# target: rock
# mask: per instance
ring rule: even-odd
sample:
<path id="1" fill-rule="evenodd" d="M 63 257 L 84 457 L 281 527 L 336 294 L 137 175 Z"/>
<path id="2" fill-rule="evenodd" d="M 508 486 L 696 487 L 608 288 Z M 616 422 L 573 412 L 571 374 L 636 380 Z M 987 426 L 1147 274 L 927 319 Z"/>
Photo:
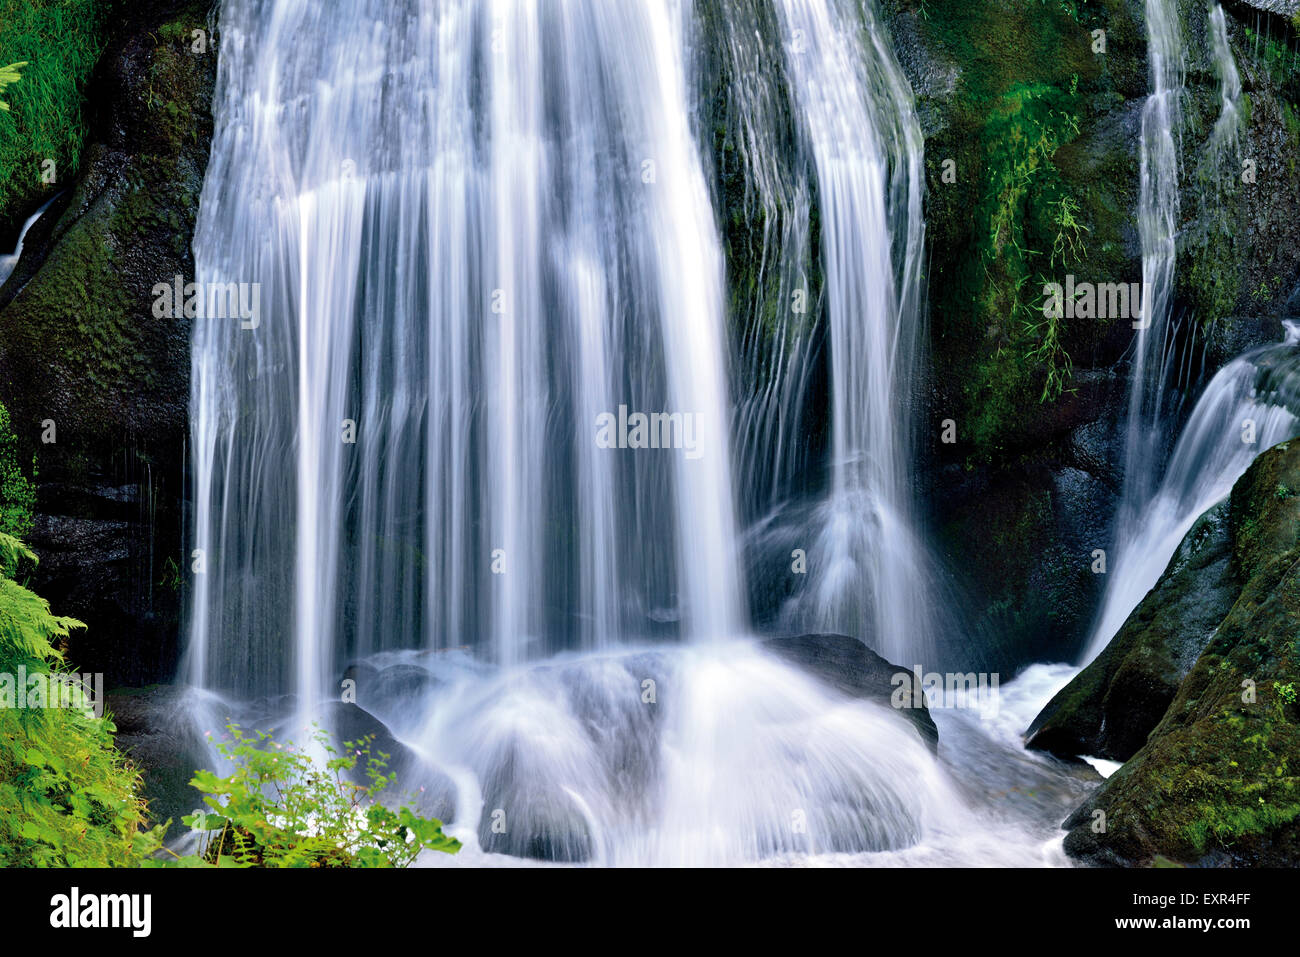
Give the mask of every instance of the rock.
<path id="1" fill-rule="evenodd" d="M 429 671 L 415 664 L 396 664 L 383 669 L 373 678 L 373 684 L 363 685 L 359 680 L 358 685 L 359 702 L 363 703 L 368 699 L 375 701 L 377 705 L 393 702 L 423 701 L 428 694 L 443 683 Z"/>
<path id="2" fill-rule="evenodd" d="M 1090 755 L 1124 762 L 1137 752 L 1166 711 L 1181 684 L 1236 599 L 1240 586 L 1232 568 L 1232 539 L 1226 501 L 1206 512 L 1186 535 L 1158 583 L 1136 609 L 1104 651 L 1051 700 L 1030 726 L 1026 746 L 1064 756 Z"/>
<path id="3" fill-rule="evenodd" d="M 1143 607 L 1149 635 L 1172 625 L 1180 606 L 1194 617 L 1192 631 L 1201 633 L 1218 609 L 1228 608 L 1157 723 L 1136 753 L 1066 820 L 1065 850 L 1078 859 L 1097 864 L 1146 864 L 1159 857 L 1190 865 L 1295 866 L 1300 863 L 1300 773 L 1292 764 L 1300 749 L 1300 682 L 1300 493 L 1300 441 L 1291 441 L 1262 454 L 1234 487 L 1226 511 L 1236 585 L 1225 600 L 1222 546 L 1215 543 L 1222 514 L 1210 514 L 1195 527 Z M 1151 691 L 1133 701 L 1138 710 L 1131 719 L 1116 684 L 1107 721 L 1146 721 L 1154 699 Z M 1192 652 L 1200 634 L 1169 646 L 1169 667 L 1182 669 L 1179 655 Z M 1219 595 L 1200 603 L 1189 593 L 1198 587 Z M 1150 668 L 1147 673 L 1167 681 L 1167 674 Z M 1134 642 L 1125 661 L 1141 646 Z"/>
<path id="4" fill-rule="evenodd" d="M 136 689 L 115 689 L 106 695 L 106 713 L 116 725 L 115 744 L 141 772 L 151 823 L 172 822 L 166 835 L 172 839 L 185 830 L 181 817 L 203 807 L 201 794 L 188 785 L 197 769 L 212 766 L 211 752 L 200 728 L 193 721 L 188 688 L 169 685 L 155 685 Z"/>
<path id="5" fill-rule="evenodd" d="M 116 24 L 88 88 L 89 138 L 77 180 L 32 228 L 13 277 L 0 290 L 0 400 L 9 410 L 24 462 L 37 458 L 37 516 L 30 544 L 43 560 L 31 584 L 58 609 L 90 625 L 70 641 L 69 658 L 79 669 L 105 673 L 108 686 L 143 684 L 172 676 L 178 660 L 181 583 L 189 562 L 182 554 L 182 510 L 189 387 L 189 320 L 154 317 L 152 287 L 179 274 L 193 278 L 191 240 L 211 135 L 210 99 L 216 68 L 215 48 L 200 56 L 189 51 L 190 29 L 208 27 L 208 3 L 136 3 Z M 55 441 L 42 441 L 52 420 Z"/>
<path id="6" fill-rule="evenodd" d="M 363 738 L 370 737 L 369 748 L 372 757 L 383 753 L 389 755 L 385 772 L 395 779 L 384 793 L 385 803 L 404 803 L 412 806 L 424 814 L 445 822 L 454 819 L 456 795 L 454 784 L 446 774 L 432 766 L 406 745 L 396 739 L 386 725 L 375 716 L 354 704 L 330 701 L 323 706 L 320 724 L 332 732 L 335 746 L 341 749 L 345 742 L 359 743 Z M 360 760 L 349 775 L 358 783 L 369 783 L 364 762 Z"/>
<path id="7" fill-rule="evenodd" d="M 954 571 L 957 596 L 948 603 L 963 619 L 956 631 L 963 639 L 959 647 L 946 649 L 938 667 L 982 670 L 1011 676 L 1028 661 L 1060 661 L 1078 653 L 1087 637 L 1102 583 L 1091 571 L 1092 549 L 1107 546 L 1117 498 L 1117 481 L 1098 454 L 1094 460 L 1077 443 L 1088 430 L 1079 428 L 1066 443 L 1014 467 L 961 469 L 950 466 L 939 479 L 935 546 L 946 567 Z"/>
<path id="8" fill-rule="evenodd" d="M 803 668 L 836 690 L 851 697 L 875 701 L 893 709 L 893 694 L 901 687 L 894 680 L 897 675 L 907 676 L 902 686 L 909 707 L 895 709 L 908 719 L 931 751 L 937 751 L 938 730 L 925 704 L 923 695 L 914 688 L 914 678 L 911 668 L 891 664 L 856 639 L 840 635 L 806 635 L 766 639 L 762 644 L 765 649 Z"/>

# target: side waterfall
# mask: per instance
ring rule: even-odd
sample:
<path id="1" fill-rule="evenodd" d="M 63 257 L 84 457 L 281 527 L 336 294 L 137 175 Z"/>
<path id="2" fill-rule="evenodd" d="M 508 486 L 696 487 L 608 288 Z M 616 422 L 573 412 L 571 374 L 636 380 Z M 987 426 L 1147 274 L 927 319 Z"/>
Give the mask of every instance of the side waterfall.
<path id="1" fill-rule="evenodd" d="M 1235 359 L 1218 372 L 1204 390 L 1179 437 L 1159 489 L 1143 510 L 1142 519 L 1121 555 L 1105 593 L 1098 622 L 1085 657 L 1090 661 L 1100 653 L 1157 581 L 1188 531 L 1204 512 L 1224 498 L 1259 453 L 1300 433 L 1300 422 L 1290 409 L 1300 408 L 1294 401 L 1294 370 L 1300 351 L 1300 328 L 1290 324 L 1283 344 L 1260 347 Z M 1278 375 L 1278 370 L 1292 370 L 1290 375 Z"/>
<path id="2" fill-rule="evenodd" d="M 1085 652 L 1083 663 L 1091 661 L 1114 635 L 1111 620 L 1115 591 L 1129 592 L 1130 566 L 1153 561 L 1140 538 L 1147 510 L 1157 492 L 1167 442 L 1164 412 L 1166 388 L 1171 375 L 1170 362 L 1177 222 L 1179 205 L 1177 138 L 1184 71 L 1181 33 L 1176 0 L 1145 0 L 1151 90 L 1142 108 L 1138 224 L 1142 255 L 1142 314 L 1137 321 L 1124 436 L 1123 483 L 1116 523 L 1116 539 L 1103 609 Z M 1136 602 L 1122 613 L 1121 623 Z"/>
<path id="3" fill-rule="evenodd" d="M 1130 397 L 1124 485 L 1118 524 L 1121 531 L 1096 626 L 1084 654 L 1084 664 L 1098 656 L 1158 579 L 1187 531 L 1201 514 L 1224 497 L 1259 453 L 1300 432 L 1289 390 L 1294 378 L 1276 371 L 1295 367 L 1299 330 L 1287 323 L 1285 342 L 1248 351 L 1221 369 L 1206 386 L 1181 432 L 1157 486 L 1145 491 L 1161 475 L 1162 395 L 1168 374 L 1164 366 L 1169 334 L 1177 192 L 1173 131 L 1177 125 L 1177 90 L 1181 72 L 1176 7 L 1158 0 L 1147 0 L 1148 28 L 1151 47 L 1153 90 L 1143 112 L 1141 220 L 1145 291 L 1143 320 L 1147 327 L 1139 331 Z M 1210 166 L 1216 167 L 1222 154 L 1236 141 L 1241 83 L 1228 42 L 1224 10 L 1214 3 L 1207 16 L 1215 68 L 1220 81 L 1222 108 L 1211 135 Z"/>

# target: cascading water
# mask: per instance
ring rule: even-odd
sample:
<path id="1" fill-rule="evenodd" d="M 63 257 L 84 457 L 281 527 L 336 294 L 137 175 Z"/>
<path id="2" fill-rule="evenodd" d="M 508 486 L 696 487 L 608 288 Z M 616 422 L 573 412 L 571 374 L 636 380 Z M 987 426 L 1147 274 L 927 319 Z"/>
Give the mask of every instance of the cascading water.
<path id="1" fill-rule="evenodd" d="M 1111 582 L 1104 595 L 1099 621 L 1085 655 L 1089 661 L 1098 655 L 1161 576 L 1186 533 L 1205 511 L 1224 498 L 1259 453 L 1300 433 L 1300 422 L 1276 393 L 1293 379 L 1273 383 L 1266 377 L 1278 364 L 1294 365 L 1300 341 L 1300 328 L 1288 325 L 1286 342 L 1253 350 L 1229 362 L 1206 386 L 1178 440 L 1160 488 L 1144 508 L 1142 521 L 1113 568 Z"/>
<path id="2" fill-rule="evenodd" d="M 1179 123 L 1183 76 L 1182 40 L 1176 0 L 1145 0 L 1151 90 L 1142 110 L 1138 223 L 1142 255 L 1141 315 L 1133 324 L 1136 329 L 1124 437 L 1123 482 L 1116 522 L 1116 543 L 1103 608 L 1112 608 L 1112 594 L 1127 591 L 1127 567 L 1151 559 L 1141 551 L 1145 513 L 1157 491 L 1167 439 L 1164 418 L 1165 395 L 1170 375 L 1171 320 L 1179 197 L 1176 137 Z M 1115 633 L 1104 610 L 1086 650 L 1084 664 L 1093 659 Z"/>
<path id="3" fill-rule="evenodd" d="M 326 13 L 306 0 L 233 0 L 223 6 L 216 130 L 194 247 L 200 284 L 255 283 L 261 307 L 255 321 L 197 317 L 192 368 L 196 578 L 188 659 L 191 682 L 294 735 L 309 718 L 329 717 L 346 666 L 361 706 L 384 721 L 411 753 L 403 781 L 417 783 L 470 852 L 608 863 L 732 863 L 812 853 L 889 853 L 912 859 L 978 844 L 978 859 L 1059 860 L 1058 805 L 1017 812 L 1014 839 L 982 840 L 989 827 L 966 807 L 968 792 L 893 709 L 833 692 L 748 639 L 734 514 L 722 255 L 695 118 L 701 11 L 679 2 L 354 0 Z M 892 655 L 922 655 L 925 637 L 905 476 L 908 451 L 905 405 L 919 329 L 921 142 L 909 95 L 869 7 L 841 0 L 775 0 L 762 14 L 778 33 L 806 164 L 765 194 L 791 200 L 787 289 L 805 262 L 811 172 L 818 189 L 832 386 L 831 482 L 818 524 L 824 561 L 810 619 L 866 635 Z M 1012 771 L 1016 782 L 1078 795 L 1069 777 L 1035 764 Z M 653 449 L 632 416 L 651 413 L 669 446 Z M 806 354 L 780 366 L 772 391 L 792 395 L 779 377 L 811 367 Z M 972 740 L 971 718 L 952 717 L 956 740 Z"/>
<path id="4" fill-rule="evenodd" d="M 301 696 L 321 693 L 349 655 L 399 646 L 476 646 L 507 665 L 563 647 L 595 647 L 647 632 L 657 618 L 688 637 L 729 637 L 743 628 L 731 501 L 722 315 L 722 260 L 686 96 L 689 7 L 595 3 L 353 4 L 339 16 L 287 0 L 273 4 L 232 3 L 226 8 L 217 134 L 196 242 L 199 281 L 261 283 L 265 321 L 255 330 L 215 319 L 199 323 L 194 352 L 197 537 L 209 561 L 194 603 L 192 656 L 196 679 L 246 693 L 293 685 Z M 698 443 L 695 451 L 616 451 L 596 445 L 598 415 L 671 412 L 669 429 Z M 289 646 L 296 671 L 283 671 Z"/>

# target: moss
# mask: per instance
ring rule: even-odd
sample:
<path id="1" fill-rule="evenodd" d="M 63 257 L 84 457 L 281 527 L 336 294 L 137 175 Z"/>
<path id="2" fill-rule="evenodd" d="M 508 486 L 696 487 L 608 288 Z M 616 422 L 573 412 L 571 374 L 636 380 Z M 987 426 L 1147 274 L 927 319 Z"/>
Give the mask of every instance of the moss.
<path id="1" fill-rule="evenodd" d="M 1015 454 L 1041 405 L 1053 405 L 1069 390 L 1075 354 L 1090 355 L 1110 330 L 1108 322 L 1095 319 L 1049 319 L 1043 315 L 1043 286 L 1074 272 L 1081 280 L 1122 281 L 1127 264 L 1122 236 L 1132 207 L 1125 176 L 1116 175 L 1113 139 L 1106 144 L 1112 156 L 1102 159 L 1094 142 L 1099 123 L 1124 101 L 1128 81 L 1110 72 L 1117 61 L 1129 72 L 1116 40 L 1134 29 L 1122 4 L 1094 3 L 1037 4 L 930 2 L 924 30 L 961 68 L 957 93 L 942 109 L 951 121 L 926 143 L 931 181 L 927 213 L 933 253 L 930 278 L 935 359 L 939 380 L 948 382 L 944 415 L 957 418 L 967 439 L 968 462 L 985 462 Z M 1108 54 L 1093 54 L 1092 29 L 1107 29 Z M 945 159 L 955 161 L 959 182 L 945 185 L 938 174 Z"/>
<path id="2" fill-rule="evenodd" d="M 6 408 L 0 403 L 0 533 L 18 537 L 26 537 L 32 526 L 32 516 L 36 502 L 35 486 L 32 480 L 35 472 L 34 461 L 30 477 L 21 463 L 17 439 L 11 430 L 9 414 Z"/>
<path id="3" fill-rule="evenodd" d="M 1262 455 L 1234 488 L 1229 504 L 1234 558 L 1242 584 L 1239 593 L 1145 745 L 1068 824 L 1075 828 L 1067 838 L 1066 849 L 1084 856 L 1129 862 L 1149 861 L 1157 855 L 1188 863 L 1204 860 L 1278 865 L 1300 860 L 1300 772 L 1292 763 L 1300 752 L 1300 715 L 1285 690 L 1300 672 L 1300 497 L 1276 494 L 1279 486 L 1290 488 L 1300 481 L 1300 443 L 1287 443 Z M 1084 823 L 1097 806 L 1106 810 L 1109 831 L 1095 836 Z"/>
<path id="4" fill-rule="evenodd" d="M 87 148 L 85 172 L 75 188 L 37 272 L 0 312 L 0 387 L 27 444 L 41 454 L 43 472 L 64 482 L 92 482 L 107 460 L 120 461 L 124 438 L 181 433 L 188 381 L 188 321 L 152 316 L 153 286 L 178 274 L 192 278 L 191 238 L 211 122 L 208 98 L 215 66 L 215 52 L 200 57 L 189 53 L 188 30 L 206 23 L 207 5 L 195 3 L 176 14 L 175 27 L 133 32 L 105 59 L 103 88 L 117 91 L 109 104 L 111 135 Z M 43 419 L 55 419 L 63 442 L 36 447 L 32 436 Z"/>

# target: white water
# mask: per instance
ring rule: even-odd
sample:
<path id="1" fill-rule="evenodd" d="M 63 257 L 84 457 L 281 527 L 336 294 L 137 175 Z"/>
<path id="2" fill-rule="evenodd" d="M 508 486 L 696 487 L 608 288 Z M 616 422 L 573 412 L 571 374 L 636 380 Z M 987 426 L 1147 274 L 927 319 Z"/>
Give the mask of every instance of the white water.
<path id="1" fill-rule="evenodd" d="M 0 254 L 0 287 L 4 284 L 12 273 L 21 257 L 25 239 L 30 229 L 54 200 L 51 198 L 26 220 L 20 231 L 14 251 L 10 254 Z"/>
<path id="2" fill-rule="evenodd" d="M 430 854 L 424 863 L 437 866 L 511 866 L 538 862 L 671 866 L 760 864 L 790 866 L 1066 865 L 1058 822 L 1096 780 L 1020 746 L 1020 730 L 1069 677 L 1067 666 L 1036 666 L 1002 689 L 1001 708 L 988 721 L 972 710 L 934 710 L 944 746 L 936 758 L 890 708 L 838 695 L 747 642 L 566 655 L 505 672 L 462 653 L 391 652 L 368 660 L 382 676 L 358 702 L 378 715 L 420 759 L 400 774 L 401 786 L 437 808 L 466 847 L 453 858 Z M 389 674 L 424 675 L 423 691 L 395 696 L 386 693 Z M 653 680 L 653 701 L 642 689 Z"/>
<path id="3" fill-rule="evenodd" d="M 1108 583 L 1098 621 L 1085 654 L 1085 662 L 1096 658 L 1160 577 L 1186 533 L 1206 510 L 1221 501 L 1259 453 L 1300 433 L 1300 422 L 1289 410 L 1273 403 L 1259 388 L 1260 371 L 1296 357 L 1300 330 L 1289 324 L 1285 343 L 1256 349 L 1239 357 L 1220 370 L 1205 388 L 1177 442 L 1160 487 L 1141 512 L 1137 526 L 1125 537 L 1108 570 Z"/>
<path id="4" fill-rule="evenodd" d="M 953 753 L 937 759 L 892 709 L 842 697 L 743 638 L 747 629 L 734 514 L 722 253 L 696 125 L 700 23 L 690 2 L 352 0 L 324 12 L 305 0 L 230 0 L 222 9 L 216 131 L 195 240 L 198 281 L 260 283 L 261 322 L 196 319 L 192 382 L 196 574 L 187 658 L 189 680 L 230 705 L 301 730 L 334 697 L 347 662 L 418 663 L 433 688 L 388 695 L 372 671 L 357 679 L 358 703 L 385 721 L 421 759 L 406 783 L 423 782 L 468 848 L 457 861 L 582 860 L 605 864 L 1060 862 L 1058 822 L 1088 785 L 967 713 L 941 716 Z M 830 483 L 815 522 L 816 581 L 805 620 L 866 636 L 886 654 L 923 661 L 929 636 L 907 484 L 907 406 L 919 330 L 921 140 L 910 97 L 870 7 L 841 0 L 776 0 L 767 12 L 779 33 L 801 145 L 818 188 L 832 385 Z M 595 419 L 620 408 L 697 416 L 701 451 L 599 448 Z M 807 236 L 807 212 L 794 214 L 793 234 Z"/>
<path id="5" fill-rule="evenodd" d="M 1236 143 L 1240 116 L 1241 81 L 1229 43 L 1225 12 L 1220 4 L 1212 3 L 1209 15 L 1209 27 L 1211 35 L 1213 63 L 1220 82 L 1221 100 L 1221 111 L 1211 135 L 1211 149 L 1217 152 L 1225 151 Z"/>

